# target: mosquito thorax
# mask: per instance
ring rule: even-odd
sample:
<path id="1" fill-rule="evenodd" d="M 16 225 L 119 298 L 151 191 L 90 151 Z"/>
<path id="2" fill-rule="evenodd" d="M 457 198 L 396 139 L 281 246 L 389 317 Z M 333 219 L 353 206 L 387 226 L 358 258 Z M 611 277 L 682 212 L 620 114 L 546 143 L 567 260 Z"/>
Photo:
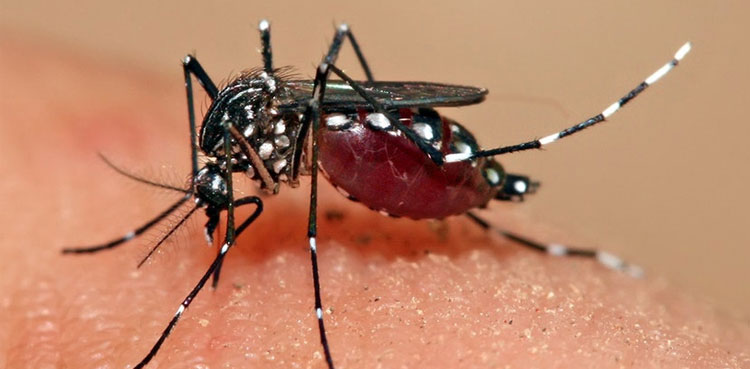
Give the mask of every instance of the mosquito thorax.
<path id="1" fill-rule="evenodd" d="M 211 157 L 220 157 L 224 151 L 224 124 L 229 123 L 239 131 L 263 163 L 265 168 L 256 168 L 251 159 L 241 150 L 238 142 L 234 138 L 232 144 L 235 154 L 233 163 L 234 171 L 245 171 L 250 178 L 261 181 L 261 171 L 266 172 L 275 184 L 288 181 L 290 175 L 294 146 L 300 126 L 299 113 L 283 112 L 279 107 L 279 97 L 284 95 L 284 85 L 283 80 L 260 71 L 250 71 L 242 74 L 221 90 L 205 116 L 199 137 L 201 150 Z"/>

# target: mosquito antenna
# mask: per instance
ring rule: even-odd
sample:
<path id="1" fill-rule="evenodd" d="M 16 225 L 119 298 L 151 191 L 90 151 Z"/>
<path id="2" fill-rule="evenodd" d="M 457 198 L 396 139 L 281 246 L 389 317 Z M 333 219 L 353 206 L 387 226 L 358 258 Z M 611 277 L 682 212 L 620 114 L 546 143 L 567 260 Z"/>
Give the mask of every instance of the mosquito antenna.
<path id="1" fill-rule="evenodd" d="M 112 162 L 102 153 L 98 151 L 98 155 L 103 162 L 118 173 L 132 180 L 148 185 L 156 187 L 174 191 L 188 194 L 189 190 L 166 184 L 155 182 L 129 172 L 119 167 Z"/>

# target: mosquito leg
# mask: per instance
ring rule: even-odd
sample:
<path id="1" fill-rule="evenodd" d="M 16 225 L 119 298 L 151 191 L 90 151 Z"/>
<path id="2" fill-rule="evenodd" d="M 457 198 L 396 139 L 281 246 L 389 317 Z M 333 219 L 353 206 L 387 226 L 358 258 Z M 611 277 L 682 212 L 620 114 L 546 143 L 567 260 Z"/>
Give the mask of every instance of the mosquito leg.
<path id="1" fill-rule="evenodd" d="M 175 314 L 162 333 L 157 341 L 147 355 L 134 367 L 135 369 L 144 368 L 156 354 L 163 343 L 172 331 L 183 313 L 189 306 L 193 300 L 203 287 L 207 281 L 216 271 L 228 251 L 233 245 L 233 240 L 240 234 L 260 215 L 263 210 L 262 202 L 260 198 L 254 196 L 250 196 L 233 202 L 234 207 L 237 207 L 248 204 L 255 204 L 257 209 L 242 223 L 230 237 L 228 232 L 226 241 L 221 248 L 213 262 L 195 286 L 180 305 Z M 232 242 L 229 242 L 231 238 Z"/>
<path id="2" fill-rule="evenodd" d="M 191 153 L 192 173 L 191 182 L 194 180 L 198 172 L 198 146 L 197 144 L 195 116 L 191 74 L 194 75 L 212 100 L 216 98 L 218 94 L 218 89 L 195 57 L 191 55 L 187 55 L 183 60 L 183 68 L 185 81 L 188 110 L 191 147 Z"/>
<path id="3" fill-rule="evenodd" d="M 372 82 L 374 79 L 370 68 L 362 52 L 360 47 L 353 34 L 350 28 L 347 24 L 343 23 L 337 28 L 336 33 L 325 58 L 324 57 L 324 62 L 330 65 L 335 64 L 337 58 L 345 37 L 348 38 L 352 46 L 360 64 L 366 76 L 368 82 Z"/>
<path id="4" fill-rule="evenodd" d="M 691 49 L 691 44 L 686 42 L 675 54 L 673 59 L 652 74 L 641 83 L 617 101 L 609 106 L 600 113 L 578 124 L 542 138 L 514 145 L 487 150 L 482 150 L 472 153 L 462 153 L 450 154 L 445 157 L 445 161 L 449 163 L 474 159 L 480 157 L 486 157 L 527 150 L 532 149 L 538 149 L 546 145 L 585 129 L 604 121 L 620 109 L 620 108 L 640 94 L 645 89 L 659 80 L 675 67 Z"/>
<path id="5" fill-rule="evenodd" d="M 141 226 L 127 233 L 123 236 L 103 244 L 86 247 L 63 248 L 62 252 L 64 254 L 71 254 L 92 253 L 107 249 L 113 248 L 135 238 L 162 220 L 192 197 L 192 192 L 184 194 L 184 196 L 161 213 Z"/>
<path id="6" fill-rule="evenodd" d="M 260 33 L 262 48 L 263 66 L 264 70 L 267 74 L 271 75 L 273 74 L 272 51 L 270 40 L 270 24 L 265 18 L 259 22 L 258 27 Z"/>
<path id="7" fill-rule="evenodd" d="M 511 232 L 499 228 L 492 225 L 483 219 L 471 212 L 465 214 L 478 225 L 486 230 L 495 232 L 523 246 L 533 250 L 546 253 L 555 256 L 569 256 L 582 257 L 594 259 L 606 267 L 612 269 L 619 270 L 633 277 L 640 277 L 644 274 L 642 268 L 628 263 L 613 254 L 600 250 L 568 247 L 560 244 L 542 244 Z"/>
<path id="8" fill-rule="evenodd" d="M 334 369 L 333 361 L 324 326 L 322 303 L 316 240 L 317 234 L 317 197 L 318 175 L 318 155 L 317 138 L 321 115 L 320 111 L 329 72 L 329 64 L 324 62 L 317 68 L 312 97 L 309 102 L 302 121 L 303 132 L 306 136 L 306 129 L 312 126 L 310 137 L 311 141 L 312 153 L 310 173 L 311 179 L 311 186 L 308 225 L 308 239 L 310 252 L 314 294 L 314 307 L 317 319 L 321 343 L 328 368 Z"/>
<path id="9" fill-rule="evenodd" d="M 226 225 L 225 244 L 230 245 L 234 243 L 235 235 L 234 195 L 233 188 L 233 172 L 231 132 L 232 123 L 227 121 L 223 121 L 224 135 L 224 166 L 225 164 L 224 180 L 226 184 L 226 195 L 229 201 L 227 202 L 226 209 L 227 216 L 226 221 Z M 217 287 L 223 262 L 222 250 L 220 249 L 218 252 L 216 267 L 213 274 L 212 288 Z"/>
<path id="10" fill-rule="evenodd" d="M 165 218 L 193 196 L 192 188 L 188 191 L 174 187 L 161 185 L 130 174 L 113 165 L 104 156 L 100 154 L 103 160 L 111 167 L 120 173 L 132 179 L 145 183 L 180 191 L 186 193 L 183 197 L 158 215 L 143 225 L 127 233 L 123 236 L 103 244 L 87 247 L 65 248 L 61 251 L 65 254 L 84 253 L 91 253 L 113 248 L 130 240 L 141 234 Z M 199 63 L 194 57 L 187 55 L 183 61 L 183 68 L 184 72 L 188 107 L 190 135 L 191 140 L 192 172 L 191 183 L 198 171 L 198 159 L 195 120 L 191 74 L 195 75 L 212 99 L 218 94 L 218 90 Z"/>
<path id="11" fill-rule="evenodd" d="M 224 149 L 225 155 L 223 159 L 226 166 L 224 177 L 226 185 L 228 200 L 226 206 L 227 215 L 225 240 L 212 264 L 193 289 L 183 301 L 175 314 L 153 347 L 140 363 L 135 366 L 135 369 L 142 368 L 152 359 L 171 332 L 184 311 L 188 308 L 191 302 L 203 287 L 209 278 L 213 275 L 214 281 L 218 281 L 220 268 L 224 258 L 229 249 L 234 245 L 236 237 L 243 231 L 259 216 L 263 209 L 262 202 L 260 198 L 253 196 L 240 199 L 235 201 L 233 197 L 232 170 L 232 163 L 231 136 L 228 128 L 231 123 L 225 121 L 224 138 Z M 237 228 L 235 228 L 234 208 L 247 204 L 255 204 L 257 209 Z"/>

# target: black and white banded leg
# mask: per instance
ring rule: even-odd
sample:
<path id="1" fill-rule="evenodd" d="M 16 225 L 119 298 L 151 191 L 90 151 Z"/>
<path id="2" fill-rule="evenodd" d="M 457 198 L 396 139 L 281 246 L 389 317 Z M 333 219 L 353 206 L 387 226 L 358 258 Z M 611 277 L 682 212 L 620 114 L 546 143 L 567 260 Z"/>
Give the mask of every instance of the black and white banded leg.
<path id="1" fill-rule="evenodd" d="M 537 149 L 554 142 L 564 137 L 568 136 L 606 120 L 631 100 L 637 96 L 645 89 L 659 80 L 675 67 L 691 49 L 691 44 L 688 42 L 681 47 L 674 55 L 673 59 L 652 74 L 636 87 L 617 101 L 609 106 L 600 113 L 578 124 L 542 138 L 518 144 L 487 150 L 482 150 L 471 153 L 460 153 L 450 154 L 445 156 L 445 162 L 449 163 L 470 160 L 481 157 L 486 157 L 527 150 L 532 149 Z"/>
<path id="2" fill-rule="evenodd" d="M 104 156 L 101 153 L 100 156 L 105 163 L 119 173 L 127 177 L 140 182 L 185 193 L 183 197 L 178 200 L 156 216 L 141 226 L 127 233 L 121 237 L 99 245 L 84 247 L 63 248 L 62 253 L 67 254 L 73 254 L 92 253 L 116 247 L 135 238 L 163 220 L 172 213 L 179 208 L 194 195 L 193 188 L 186 190 L 153 182 L 142 178 L 127 172 L 114 165 Z M 191 160 L 192 168 L 191 181 L 194 179 L 198 171 L 198 157 L 196 140 L 195 119 L 193 105 L 192 83 L 190 77 L 191 74 L 195 75 L 211 97 L 213 99 L 219 91 L 207 75 L 196 59 L 188 55 L 183 62 L 189 114 L 189 124 L 191 143 Z"/>
<path id="3" fill-rule="evenodd" d="M 333 369 L 334 365 L 326 334 L 323 315 L 321 292 L 317 254 L 317 203 L 318 181 L 318 148 L 317 143 L 318 129 L 320 125 L 321 105 L 324 95 L 329 72 L 329 64 L 324 62 L 317 68 L 312 97 L 309 102 L 303 120 L 303 127 L 311 127 L 310 139 L 311 139 L 312 153 L 310 173 L 311 179 L 311 188 L 308 221 L 308 238 L 313 278 L 314 296 L 314 307 L 318 324 L 321 343 L 328 368 Z"/>
<path id="4" fill-rule="evenodd" d="M 410 129 L 402 125 L 397 119 L 393 117 L 356 82 L 349 77 L 342 71 L 333 65 L 324 62 L 330 58 L 326 57 L 317 69 L 314 84 L 312 97 L 309 102 L 304 115 L 300 132 L 300 137 L 305 137 L 310 129 L 309 137 L 312 147 L 310 168 L 311 184 L 308 230 L 308 237 L 313 277 L 313 283 L 315 299 L 315 310 L 319 328 L 321 343 L 324 350 L 324 355 L 329 369 L 333 369 L 334 365 L 327 338 L 324 324 L 318 262 L 317 257 L 317 207 L 318 157 L 317 136 L 320 125 L 321 107 L 326 88 L 326 83 L 332 71 L 350 85 L 354 89 L 379 112 L 388 117 L 392 124 L 397 127 L 401 126 L 406 135 L 419 145 L 424 146 L 434 151 L 435 149 L 428 145 Z M 294 161 L 299 164 L 298 159 Z"/>
<path id="5" fill-rule="evenodd" d="M 341 47 L 344 40 L 344 36 L 348 38 L 368 81 L 371 82 L 374 80 L 371 70 L 363 54 L 359 45 L 349 27 L 346 23 L 342 23 L 337 29 L 337 30 L 328 52 L 324 60 L 325 63 L 331 65 L 335 64 Z"/>
<path id="6" fill-rule="evenodd" d="M 602 250 L 575 248 L 556 243 L 544 244 L 531 240 L 527 238 L 494 226 L 472 212 L 466 212 L 467 217 L 486 230 L 495 232 L 507 238 L 533 250 L 546 253 L 553 256 L 567 256 L 582 257 L 594 259 L 606 267 L 615 270 L 621 271 L 633 277 L 638 278 L 642 277 L 644 273 L 642 267 L 625 262 L 617 256 Z"/>
<path id="7" fill-rule="evenodd" d="M 191 152 L 193 173 L 190 182 L 194 181 L 198 173 L 198 146 L 197 142 L 194 106 L 194 100 L 191 75 L 195 76 L 208 95 L 212 102 L 218 95 L 219 90 L 196 58 L 191 55 L 187 55 L 183 60 L 183 65 L 185 81 L 191 137 Z M 214 271 L 212 283 L 212 287 L 216 288 L 219 281 L 223 258 L 219 258 L 217 266 Z M 270 48 L 269 50 L 269 63 L 270 61 Z M 207 235 L 207 240 L 209 239 L 211 235 Z"/>
<path id="8" fill-rule="evenodd" d="M 359 45 L 350 28 L 346 23 L 341 23 L 337 29 L 334 38 L 323 61 L 328 64 L 335 64 L 337 58 L 344 41 L 344 38 L 348 38 L 368 81 L 373 81 L 373 76 L 370 68 L 363 54 Z M 270 22 L 264 19 L 259 22 L 258 27 L 260 34 L 262 47 L 261 52 L 263 60 L 263 69 L 268 75 L 272 75 L 274 71 L 273 67 L 272 52 L 270 37 Z"/>
<path id="9" fill-rule="evenodd" d="M 224 129 L 224 146 L 226 171 L 224 174 L 224 180 L 226 184 L 227 194 L 229 200 L 226 205 L 227 218 L 226 223 L 226 233 L 224 242 L 213 262 L 195 286 L 183 301 L 155 344 L 149 352 L 135 367 L 135 369 L 143 368 L 156 354 L 164 342 L 176 325 L 181 316 L 212 275 L 216 275 L 216 271 L 221 265 L 226 254 L 234 244 L 236 239 L 261 213 L 263 209 L 262 201 L 259 197 L 251 196 L 235 200 L 233 199 L 232 164 L 232 146 L 231 137 L 228 127 L 230 123 L 226 122 Z M 234 211 L 236 207 L 242 206 L 249 204 L 254 204 L 256 209 L 239 227 L 235 228 L 235 216 Z"/>

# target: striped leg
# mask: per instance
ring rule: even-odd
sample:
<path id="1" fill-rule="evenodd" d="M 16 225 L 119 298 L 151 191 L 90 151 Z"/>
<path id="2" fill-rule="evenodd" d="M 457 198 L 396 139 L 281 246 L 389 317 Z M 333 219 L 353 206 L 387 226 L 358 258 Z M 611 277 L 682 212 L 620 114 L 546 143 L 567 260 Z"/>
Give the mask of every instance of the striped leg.
<path id="1" fill-rule="evenodd" d="M 100 154 L 105 163 L 119 173 L 129 178 L 143 183 L 176 191 L 183 192 L 184 196 L 152 219 L 121 237 L 102 244 L 85 247 L 63 248 L 62 254 L 73 254 L 92 253 L 116 247 L 135 238 L 161 221 L 177 209 L 193 196 L 193 189 L 185 190 L 161 184 L 147 180 L 127 172 L 112 164 L 107 158 Z M 183 68 L 186 88 L 191 146 L 191 154 L 192 174 L 191 179 L 196 177 L 198 170 L 198 157 L 196 139 L 196 130 L 191 75 L 195 76 L 213 100 L 219 92 L 196 58 L 189 55 L 183 60 Z"/>
<path id="2" fill-rule="evenodd" d="M 308 105 L 303 121 L 303 126 L 311 127 L 311 138 L 312 153 L 310 174 L 311 178 L 311 187 L 308 222 L 308 236 L 313 278 L 314 296 L 315 301 L 314 305 L 319 331 L 321 343 L 328 368 L 334 369 L 333 359 L 327 339 L 323 318 L 322 303 L 316 240 L 317 234 L 317 195 L 318 173 L 318 155 L 317 138 L 320 122 L 321 115 L 320 108 L 324 95 L 327 81 L 329 74 L 329 64 L 323 62 L 318 68 L 316 74 L 313 91 L 313 95 Z"/>
<path id="3" fill-rule="evenodd" d="M 621 271 L 633 277 L 638 278 L 643 277 L 643 269 L 639 266 L 627 263 L 615 255 L 601 250 L 576 248 L 554 243 L 550 244 L 542 244 L 521 236 L 496 227 L 471 212 L 465 214 L 473 221 L 481 227 L 489 231 L 493 231 L 507 238 L 533 250 L 546 253 L 555 256 L 572 256 L 589 258 L 594 259 L 606 267 L 612 269 Z"/>
<path id="4" fill-rule="evenodd" d="M 233 174 L 231 157 L 232 149 L 228 123 L 224 133 L 224 146 L 226 171 L 224 178 L 229 199 L 226 205 L 227 218 L 226 223 L 226 231 L 225 240 L 216 257 L 211 265 L 180 305 L 177 311 L 164 330 L 157 341 L 149 352 L 134 368 L 137 369 L 143 368 L 156 354 L 177 323 L 183 313 L 189 306 L 211 276 L 216 277 L 216 272 L 221 266 L 226 254 L 234 244 L 236 239 L 261 213 L 263 208 L 261 199 L 255 196 L 251 196 L 236 200 L 233 199 L 233 189 L 232 176 Z M 239 227 L 235 228 L 234 209 L 247 204 L 256 204 L 256 209 Z"/>
<path id="5" fill-rule="evenodd" d="M 578 124 L 542 138 L 514 145 L 487 150 L 482 150 L 472 153 L 462 153 L 450 154 L 445 157 L 445 161 L 449 163 L 474 159 L 480 157 L 487 157 L 532 149 L 538 149 L 553 142 L 604 121 L 611 116 L 627 103 L 638 95 L 648 87 L 660 79 L 675 67 L 691 49 L 691 43 L 686 43 L 676 52 L 672 60 L 653 73 L 640 84 L 616 102 L 609 106 L 600 113 Z"/>
<path id="6" fill-rule="evenodd" d="M 343 22 L 338 28 L 328 53 L 324 60 L 324 62 L 330 65 L 335 64 L 337 58 L 345 37 L 348 38 L 354 50 L 360 64 L 366 76 L 368 82 L 372 82 L 374 79 L 370 68 L 362 52 L 358 43 L 354 37 L 348 25 Z"/>
<path id="7" fill-rule="evenodd" d="M 211 276 L 221 264 L 228 250 L 233 246 L 235 238 L 245 229 L 259 216 L 263 209 L 262 202 L 260 198 L 252 196 L 234 201 L 234 206 L 238 207 L 247 204 L 255 204 L 256 208 L 253 214 L 244 221 L 236 230 L 232 236 L 230 237 L 228 232 L 226 241 L 221 248 L 213 262 L 190 293 L 186 297 L 180 305 L 175 314 L 166 327 L 157 341 L 147 355 L 134 367 L 135 369 L 144 368 L 147 363 L 155 356 L 163 343 L 173 330 L 184 311 L 186 310 Z"/>
<path id="8" fill-rule="evenodd" d="M 370 68 L 363 54 L 359 45 L 347 24 L 342 23 L 338 28 L 324 60 L 328 64 L 334 64 L 337 58 L 345 37 L 348 38 L 351 44 L 368 81 L 373 81 L 373 76 Z M 270 40 L 270 23 L 264 19 L 259 22 L 258 27 L 261 39 L 264 70 L 267 74 L 272 75 L 273 73 L 272 50 Z"/>

